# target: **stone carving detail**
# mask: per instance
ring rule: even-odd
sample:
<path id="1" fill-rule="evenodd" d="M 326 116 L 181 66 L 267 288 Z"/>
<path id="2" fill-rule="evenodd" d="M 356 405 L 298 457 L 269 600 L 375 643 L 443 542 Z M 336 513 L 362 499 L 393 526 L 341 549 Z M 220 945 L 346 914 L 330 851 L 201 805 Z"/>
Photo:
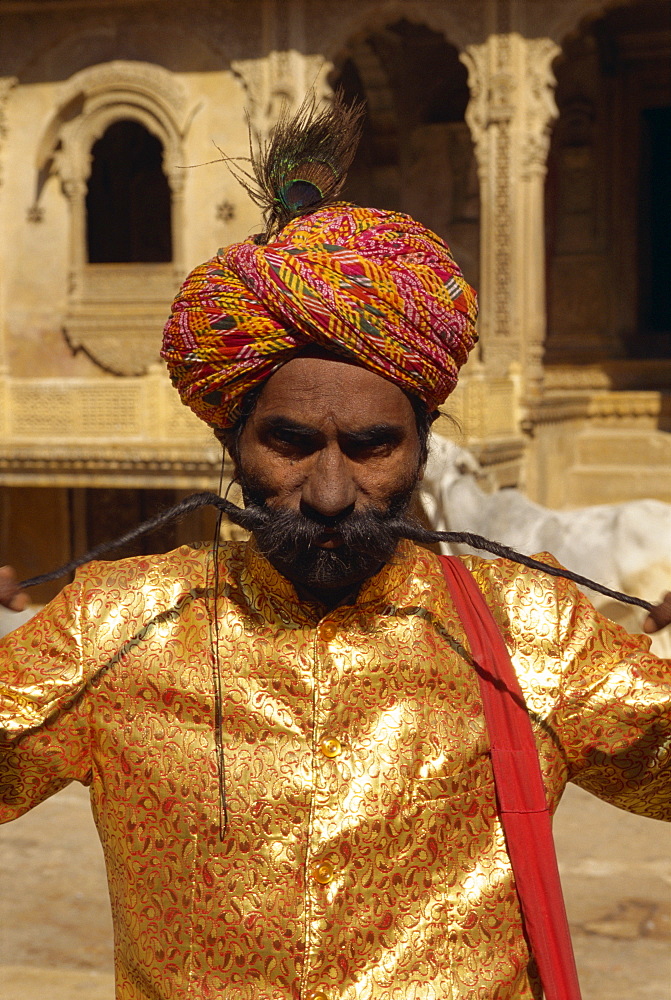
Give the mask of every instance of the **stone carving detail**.
<path id="1" fill-rule="evenodd" d="M 175 288 L 172 264 L 131 263 L 127 264 L 89 264 L 81 271 L 81 286 L 75 285 L 71 292 L 69 309 L 65 320 L 64 335 L 69 347 L 75 354 L 81 351 L 104 370 L 117 375 L 142 375 L 158 358 L 160 340 L 159 333 L 165 323 Z"/>
<path id="2" fill-rule="evenodd" d="M 211 488 L 221 466 L 221 449 L 209 428 L 182 404 L 160 365 L 151 365 L 147 375 L 141 378 L 114 379 L 97 377 L 71 379 L 66 387 L 56 379 L 10 379 L 0 368 L 0 399 L 7 404 L 0 409 L 0 470 L 6 483 L 32 481 L 42 476 L 67 476 L 68 485 L 160 485 Z M 119 448 L 119 440 L 133 443 L 130 447 Z"/>
<path id="3" fill-rule="evenodd" d="M 149 64 L 115 61 L 81 71 L 64 84 L 58 100 L 58 111 L 44 134 L 38 165 L 42 170 L 51 160 L 65 190 L 69 183 L 86 182 L 90 168 L 89 152 L 94 142 L 101 137 L 112 122 L 129 117 L 139 122 L 160 139 L 165 151 L 165 166 L 171 189 L 182 189 L 185 173 L 176 167 L 181 161 L 181 145 L 193 114 L 188 114 L 183 86 L 165 69 Z"/>
<path id="4" fill-rule="evenodd" d="M 34 203 L 33 205 L 29 206 L 26 212 L 26 218 L 29 223 L 34 224 L 39 224 L 43 222 L 45 213 L 43 207 Z"/>
<path id="5" fill-rule="evenodd" d="M 0 78 L 0 138 L 5 138 L 7 131 L 5 115 L 5 104 L 10 92 L 16 85 L 18 81 L 16 77 L 7 77 L 5 78 Z"/>
<path id="6" fill-rule="evenodd" d="M 255 59 L 235 60 L 231 61 L 231 69 L 242 85 L 246 95 L 246 112 L 249 117 L 249 122 L 253 137 L 258 142 L 265 133 L 265 119 L 267 98 L 266 93 L 267 89 L 266 84 L 267 69 L 264 59 Z"/>
<path id="7" fill-rule="evenodd" d="M 526 40 L 526 115 L 524 140 L 521 151 L 521 167 L 523 172 L 536 169 L 545 175 L 552 126 L 559 114 L 555 98 L 556 79 L 552 67 L 552 63 L 561 50 L 559 46 L 549 38 L 537 38 Z"/>
<path id="8" fill-rule="evenodd" d="M 247 96 L 247 109 L 254 139 L 258 143 L 262 143 L 268 138 L 284 106 L 296 111 L 308 91 L 314 91 L 318 99 L 325 102 L 331 98 L 332 92 L 327 79 L 334 66 L 320 56 L 306 56 L 295 50 L 284 51 L 273 51 L 264 59 L 232 61 L 231 67 L 242 83 Z"/>
<path id="9" fill-rule="evenodd" d="M 511 124 L 516 110 L 517 82 L 512 65 L 510 35 L 492 36 L 483 46 L 470 46 L 460 55 L 467 68 L 471 97 L 465 118 L 471 130 L 477 155 L 482 190 L 486 190 L 491 203 L 489 217 L 493 226 L 493 244 L 491 261 L 482 270 L 483 276 L 489 275 L 490 286 L 487 290 L 492 302 L 491 334 L 498 337 L 509 337 L 511 328 L 510 300 L 511 274 Z"/>
<path id="10" fill-rule="evenodd" d="M 483 228 L 492 235 L 482 244 L 481 291 L 487 302 L 482 331 L 484 356 L 491 371 L 502 375 L 512 361 L 519 361 L 524 367 L 527 395 L 537 393 L 542 378 L 545 296 L 543 260 L 543 187 L 551 126 L 558 113 L 554 98 L 552 63 L 560 49 L 553 40 L 546 37 L 527 39 L 510 30 L 490 37 L 484 45 L 469 45 L 461 56 L 468 70 L 471 99 L 465 116 L 473 137 L 478 160 L 483 210 Z M 524 233 L 515 222 L 525 219 Z"/>
<path id="11" fill-rule="evenodd" d="M 215 216 L 218 221 L 224 223 L 231 222 L 235 217 L 235 205 L 226 199 L 215 206 Z"/>
<path id="12" fill-rule="evenodd" d="M 87 68 L 77 73 L 63 84 L 59 105 L 64 106 L 84 93 L 89 99 L 96 94 L 104 94 L 121 89 L 143 95 L 161 103 L 179 121 L 185 118 L 187 110 L 187 99 L 184 86 L 174 74 L 162 67 L 154 64 L 121 60 L 116 60 Z"/>
<path id="13" fill-rule="evenodd" d="M 486 131 L 489 122 L 487 73 L 489 54 L 487 47 L 478 45 L 469 45 L 460 55 L 460 60 L 465 64 L 468 74 L 468 84 L 470 92 L 470 99 L 466 112 L 466 121 L 470 129 L 477 155 L 478 162 L 482 171 L 486 170 L 488 158 L 487 154 Z"/>
<path id="14" fill-rule="evenodd" d="M 3 144 L 7 134 L 7 130 L 5 106 L 11 91 L 16 85 L 18 81 L 16 77 L 8 77 L 4 78 L 0 78 L 0 155 L 1 153 Z M 2 162 L 0 159 L 0 187 L 2 184 Z"/>

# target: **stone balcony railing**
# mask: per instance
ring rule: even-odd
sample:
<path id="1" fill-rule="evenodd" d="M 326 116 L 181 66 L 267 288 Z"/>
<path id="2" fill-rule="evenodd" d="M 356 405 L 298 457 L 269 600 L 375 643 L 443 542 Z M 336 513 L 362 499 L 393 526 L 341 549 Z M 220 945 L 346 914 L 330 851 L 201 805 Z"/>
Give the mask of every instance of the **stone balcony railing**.
<path id="1" fill-rule="evenodd" d="M 6 485 L 129 486 L 178 488 L 210 488 L 216 483 L 222 450 L 209 429 L 182 405 L 162 366 L 156 365 L 146 377 L 72 378 L 65 380 L 0 377 L 0 482 Z"/>

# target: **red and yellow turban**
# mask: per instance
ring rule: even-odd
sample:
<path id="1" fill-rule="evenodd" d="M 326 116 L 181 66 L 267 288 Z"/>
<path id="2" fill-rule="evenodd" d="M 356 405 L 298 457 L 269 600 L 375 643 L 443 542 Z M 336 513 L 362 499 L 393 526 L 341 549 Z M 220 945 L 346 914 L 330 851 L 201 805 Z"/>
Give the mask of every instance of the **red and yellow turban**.
<path id="1" fill-rule="evenodd" d="M 290 221 L 273 242 L 258 246 L 253 240 L 231 245 L 190 273 L 174 302 L 164 335 L 162 355 L 183 402 L 211 426 L 225 429 L 235 424 L 243 396 L 304 348 L 315 345 L 355 361 L 422 399 L 430 411 L 443 402 L 456 384 L 458 371 L 476 341 L 477 294 L 465 281 L 445 242 L 407 215 L 337 203 Z"/>

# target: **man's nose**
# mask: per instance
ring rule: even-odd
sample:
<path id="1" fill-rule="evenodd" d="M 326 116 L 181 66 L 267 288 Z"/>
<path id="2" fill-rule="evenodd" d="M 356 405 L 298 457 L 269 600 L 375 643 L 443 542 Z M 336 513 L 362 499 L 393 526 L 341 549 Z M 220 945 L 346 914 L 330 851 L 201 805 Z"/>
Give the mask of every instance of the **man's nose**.
<path id="1" fill-rule="evenodd" d="M 319 453 L 309 475 L 304 484 L 301 496 L 301 508 L 306 515 L 318 520 L 327 522 L 338 521 L 349 515 L 354 509 L 356 498 L 356 486 L 351 474 L 346 456 L 336 446 L 326 448 Z"/>

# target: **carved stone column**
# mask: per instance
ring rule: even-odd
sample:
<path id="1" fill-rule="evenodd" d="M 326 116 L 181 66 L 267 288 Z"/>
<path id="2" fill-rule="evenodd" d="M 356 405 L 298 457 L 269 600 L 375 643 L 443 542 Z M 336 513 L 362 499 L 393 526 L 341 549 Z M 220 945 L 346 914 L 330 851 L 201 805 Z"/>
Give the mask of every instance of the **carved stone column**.
<path id="1" fill-rule="evenodd" d="M 170 169 L 170 165 L 165 163 L 164 156 L 164 169 L 167 175 L 171 193 L 171 222 L 173 273 L 173 282 L 176 290 L 185 278 L 185 239 L 184 204 L 185 171 L 177 169 Z"/>
<path id="2" fill-rule="evenodd" d="M 499 31 L 490 35 L 484 43 L 467 46 L 461 57 L 468 69 L 471 100 L 465 115 L 474 140 L 480 179 L 481 209 L 481 319 L 482 355 L 487 375 L 503 376 L 518 362 L 523 373 L 525 399 L 532 400 L 542 387 L 542 356 L 545 325 L 544 183 L 550 128 L 557 114 L 553 89 L 555 82 L 551 66 L 560 48 L 551 38 L 528 38 L 499 26 Z"/>
<path id="3" fill-rule="evenodd" d="M 6 106 L 7 101 L 11 92 L 18 82 L 17 77 L 5 77 L 0 79 L 0 155 L 2 154 L 2 150 L 7 135 Z M 2 170 L 0 169 L 0 185 L 2 184 L 3 178 Z M 0 168 L 2 165 L 0 161 Z"/>
<path id="4" fill-rule="evenodd" d="M 83 290 L 83 272 L 86 262 L 87 233 L 86 210 L 86 197 L 87 189 L 86 178 L 78 177 L 63 177 L 61 182 L 63 191 L 70 205 L 71 221 L 71 229 L 69 247 L 68 291 L 71 301 L 77 301 L 81 299 Z"/>
<path id="5" fill-rule="evenodd" d="M 6 104 L 12 90 L 18 82 L 16 77 L 5 77 L 0 79 L 0 189 L 3 183 L 4 149 L 7 136 Z M 0 272 L 0 382 L 7 377 L 6 362 L 6 335 L 4 318 L 6 314 L 5 307 L 5 292 L 4 285 Z M 0 404 L 6 412 L 6 405 L 2 398 L 2 388 L 0 388 Z M 2 416 L 0 416 L 0 436 L 2 433 Z M 2 217 L 2 206 L 0 202 L 0 220 Z M 3 194 L 0 190 L 0 200 Z"/>

